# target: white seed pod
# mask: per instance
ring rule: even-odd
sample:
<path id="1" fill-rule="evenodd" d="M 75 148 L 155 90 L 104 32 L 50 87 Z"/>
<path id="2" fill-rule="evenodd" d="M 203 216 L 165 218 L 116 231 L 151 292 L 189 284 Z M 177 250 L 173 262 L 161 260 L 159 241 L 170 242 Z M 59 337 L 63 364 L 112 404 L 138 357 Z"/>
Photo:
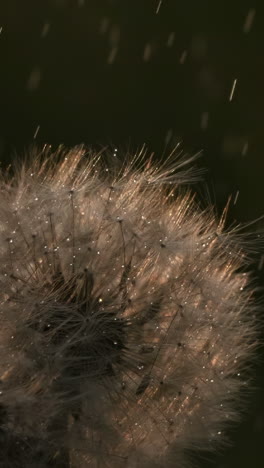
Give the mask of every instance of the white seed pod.
<path id="1" fill-rule="evenodd" d="M 183 161 L 157 166 L 149 159 L 144 165 L 141 153 L 123 163 L 102 163 L 100 154 L 86 154 L 81 147 L 69 151 L 60 149 L 55 153 L 33 150 L 28 161 L 16 167 L 12 176 L 1 174 L 0 209 L 0 427 L 1 468 L 55 467 L 164 468 L 190 466 L 189 452 L 211 450 L 225 443 L 223 431 L 228 423 L 238 419 L 242 390 L 247 386 L 250 364 L 256 344 L 255 306 L 252 298 L 254 290 L 249 275 L 244 270 L 248 260 L 240 247 L 235 231 L 223 232 L 223 219 L 218 222 L 211 209 L 204 213 L 196 204 L 190 192 L 180 190 L 182 183 L 191 181 L 196 174 L 185 169 Z"/>

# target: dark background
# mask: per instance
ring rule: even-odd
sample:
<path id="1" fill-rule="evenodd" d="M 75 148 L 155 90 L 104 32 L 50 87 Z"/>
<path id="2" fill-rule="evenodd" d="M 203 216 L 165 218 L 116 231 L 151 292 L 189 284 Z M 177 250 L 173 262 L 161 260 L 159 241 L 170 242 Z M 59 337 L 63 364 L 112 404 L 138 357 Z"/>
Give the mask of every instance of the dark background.
<path id="1" fill-rule="evenodd" d="M 197 163 L 207 168 L 204 192 L 217 206 L 220 213 L 230 195 L 234 196 L 228 217 L 239 222 L 249 222 L 264 214 L 264 144 L 263 140 L 264 122 L 264 14 L 253 0 L 205 1 L 189 0 L 32 0 L 0 0 L 0 161 L 4 168 L 14 153 L 23 154 L 31 142 L 70 146 L 81 143 L 99 148 L 103 145 L 117 148 L 120 158 L 123 150 L 132 152 L 144 144 L 157 155 L 167 154 L 181 141 L 180 148 L 190 154 L 203 150 L 203 155 Z M 231 435 L 233 447 L 207 461 L 201 463 L 201 467 L 235 468 L 264 467 L 262 444 L 264 432 L 263 361 L 260 355 L 255 384 L 259 388 L 252 396 L 247 418 Z M 263 273 L 258 267 L 261 255 L 256 260 L 256 273 L 263 286 Z M 258 221 L 251 229 L 263 229 L 264 221 Z M 231 89 L 236 84 L 232 98 Z"/>

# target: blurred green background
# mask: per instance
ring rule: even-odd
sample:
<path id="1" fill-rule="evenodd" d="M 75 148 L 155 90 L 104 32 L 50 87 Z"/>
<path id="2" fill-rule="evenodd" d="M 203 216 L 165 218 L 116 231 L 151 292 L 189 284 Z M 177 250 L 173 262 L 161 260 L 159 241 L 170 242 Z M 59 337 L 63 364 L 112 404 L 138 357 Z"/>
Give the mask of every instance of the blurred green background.
<path id="1" fill-rule="evenodd" d="M 203 154 L 198 163 L 207 170 L 203 195 L 216 204 L 220 213 L 226 203 L 229 195 L 233 196 L 229 216 L 233 220 L 247 222 L 264 215 L 264 91 L 264 8 L 258 7 L 253 0 L 205 1 L 187 0 L 0 0 L 0 82 L 1 86 L 0 141 L 0 162 L 4 166 L 15 152 L 22 154 L 31 143 L 57 145 L 62 143 L 68 146 L 81 143 L 98 148 L 105 145 L 117 148 L 121 157 L 123 151 L 134 151 L 144 144 L 157 155 L 168 154 L 179 143 L 182 151 L 192 154 L 202 149 Z M 231 435 L 233 447 L 200 463 L 202 467 L 235 468 L 262 468 L 264 464 L 262 444 L 264 433 L 264 380 L 263 357 L 259 356 L 255 384 L 258 389 L 252 396 L 247 418 Z M 261 254 L 256 257 L 256 274 L 263 287 L 264 272 L 258 268 L 258 262 L 262 263 Z M 264 222 L 252 226 L 255 230 L 263 228 Z"/>

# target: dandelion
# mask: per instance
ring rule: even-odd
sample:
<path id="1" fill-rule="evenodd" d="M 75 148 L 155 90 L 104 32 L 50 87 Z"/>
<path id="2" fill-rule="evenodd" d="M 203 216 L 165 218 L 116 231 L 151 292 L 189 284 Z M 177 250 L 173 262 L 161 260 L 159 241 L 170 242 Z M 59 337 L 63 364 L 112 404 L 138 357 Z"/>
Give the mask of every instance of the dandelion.
<path id="1" fill-rule="evenodd" d="M 87 153 L 80 147 L 68 151 L 61 149 L 54 153 L 47 149 L 32 151 L 29 160 L 14 168 L 12 174 L 1 174 L 0 187 L 0 427 L 1 468 L 49 467 L 74 468 L 98 467 L 157 468 L 190 466 L 190 455 L 197 450 L 211 450 L 225 443 L 224 430 L 229 423 L 238 419 L 242 391 L 247 385 L 252 354 L 256 346 L 255 302 L 252 298 L 254 291 L 247 269 L 248 259 L 239 244 L 239 231 L 224 232 L 224 215 L 218 222 L 211 209 L 201 211 L 190 191 L 183 188 L 198 175 L 188 170 L 187 161 L 169 159 L 165 164 L 157 165 L 141 153 L 121 164 L 114 155 L 108 164 L 101 154 Z"/>

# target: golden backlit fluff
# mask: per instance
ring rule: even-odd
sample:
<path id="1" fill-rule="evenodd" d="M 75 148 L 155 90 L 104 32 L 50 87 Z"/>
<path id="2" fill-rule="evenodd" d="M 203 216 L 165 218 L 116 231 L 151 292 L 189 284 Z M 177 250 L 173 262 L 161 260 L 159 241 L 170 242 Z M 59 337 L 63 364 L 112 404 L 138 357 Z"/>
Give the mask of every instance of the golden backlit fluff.
<path id="1" fill-rule="evenodd" d="M 0 431 L 1 467 L 119 468 L 139 468 L 190 467 L 190 455 L 197 451 L 211 450 L 225 443 L 225 426 L 237 419 L 243 391 L 247 386 L 251 360 L 256 344 L 254 289 L 245 270 L 249 261 L 239 246 L 240 231 L 223 232 L 225 214 L 218 222 L 210 207 L 206 212 L 200 209 L 184 185 L 197 177 L 196 172 L 188 169 L 188 161 L 171 157 L 159 165 L 141 151 L 133 157 L 125 156 L 122 164 L 116 156 L 109 157 L 77 147 L 69 151 L 62 148 L 54 152 L 46 147 L 39 151 L 33 149 L 23 164 L 15 164 L 8 174 L 2 173 L 0 183 Z"/>

